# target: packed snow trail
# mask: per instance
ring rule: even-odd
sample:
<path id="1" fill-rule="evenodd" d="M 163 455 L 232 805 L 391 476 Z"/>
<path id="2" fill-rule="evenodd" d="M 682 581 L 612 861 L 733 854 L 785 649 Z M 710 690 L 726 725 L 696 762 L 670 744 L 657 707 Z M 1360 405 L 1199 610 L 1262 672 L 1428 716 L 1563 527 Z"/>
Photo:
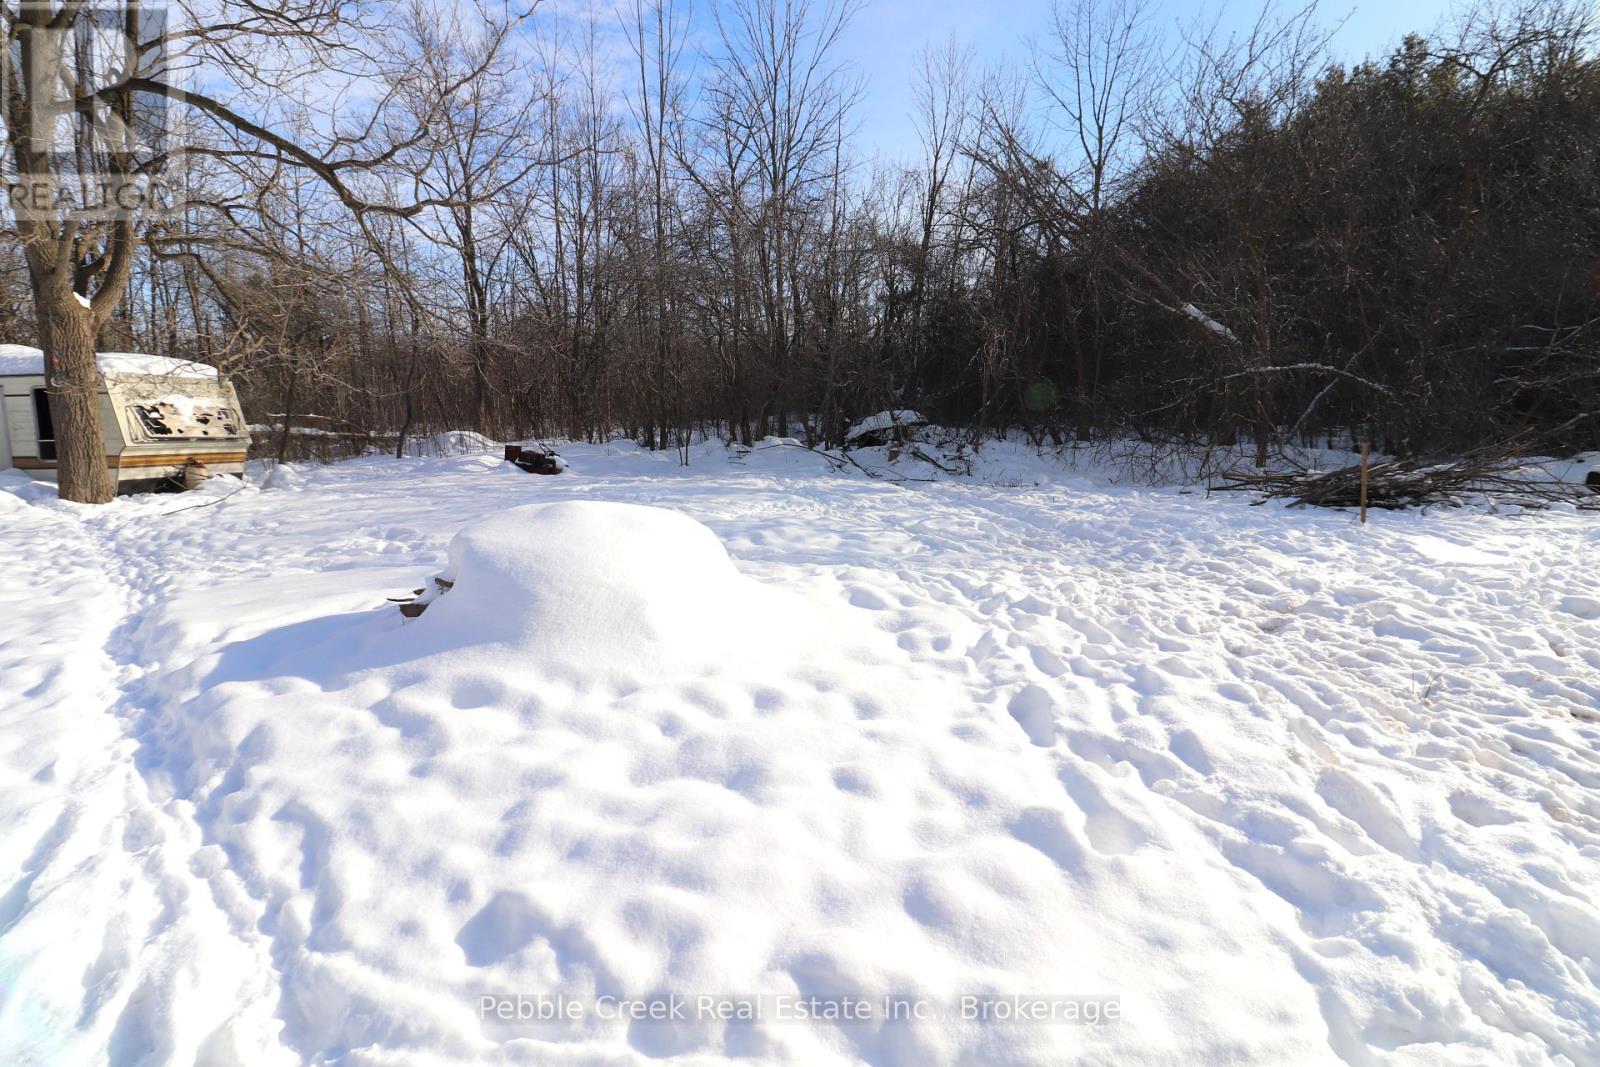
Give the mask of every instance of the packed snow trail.
<path id="1" fill-rule="evenodd" d="M 1115 486 L 995 449 L 1021 488 L 957 482 L 905 486 L 831 474 L 809 453 L 700 454 L 691 468 L 617 445 L 568 450 L 572 475 L 530 478 L 484 457 L 360 462 L 296 473 L 195 511 L 227 488 L 85 510 L 0 496 L 0 581 L 14 610 L 0 624 L 3 736 L 0 1045 L 30 1063 L 645 1063 L 1599 1063 L 1600 1037 L 1600 603 L 1589 575 L 1600 532 L 1595 515 L 1384 514 L 1362 529 L 1347 516 Z M 470 601 L 405 626 L 383 601 L 445 567 L 444 547 L 461 527 L 519 504 L 592 498 L 669 507 L 711 527 L 746 576 L 789 605 L 763 609 L 707 591 L 686 655 L 643 673 L 604 627 L 585 631 L 593 651 L 486 653 L 470 644 Z M 482 1016 L 483 996 L 672 994 L 1079 995 L 1120 997 L 1121 1020 L 1093 1025 L 612 1021 L 506 1024 Z"/>
<path id="2" fill-rule="evenodd" d="M 0 491 L 0 601 L 6 608 L 0 639 L 0 808 L 5 820 L 5 893 L 0 902 L 0 1034 L 7 1064 L 274 1062 L 276 997 L 265 943 L 218 851 L 202 847 L 201 831 L 180 801 L 164 793 L 141 773 L 143 732 L 161 691 L 146 685 L 146 665 L 130 634 L 163 581 L 141 561 L 136 545 L 114 532 L 129 521 L 119 508 L 98 513 L 52 502 L 29 507 Z"/>

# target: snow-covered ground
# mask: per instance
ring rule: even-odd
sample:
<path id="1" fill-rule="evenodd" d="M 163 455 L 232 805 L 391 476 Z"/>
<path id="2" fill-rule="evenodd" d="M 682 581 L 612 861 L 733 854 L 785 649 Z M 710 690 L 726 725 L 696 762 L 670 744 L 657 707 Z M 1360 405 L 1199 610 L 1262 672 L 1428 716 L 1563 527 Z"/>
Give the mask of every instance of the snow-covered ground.
<path id="1" fill-rule="evenodd" d="M 569 475 L 531 477 L 487 455 L 276 470 L 265 489 L 218 481 L 192 493 L 80 509 L 12 479 L 0 497 L 0 1060 L 8 1064 L 1020 1064 L 1600 1064 L 1600 515 L 1448 511 L 1353 516 L 1111 483 L 997 449 L 980 464 L 990 481 L 877 482 L 795 449 L 696 454 L 690 467 L 622 445 L 567 449 Z M 387 602 L 443 571 L 458 583 L 409 624 Z M 620 1001 L 686 997 L 677 1022 L 613 1019 Z M 1099 1015 L 1096 1023 L 996 1020 L 1007 1002 Z M 759 1007 L 760 1021 L 717 1021 L 698 995 Z M 695 523 L 627 509 L 514 506 L 607 500 L 674 510 Z M 807 1007 L 831 1012 L 867 997 L 871 1019 L 794 1021 Z M 561 1004 L 568 1017 L 542 1023 L 497 1019 L 495 1012 Z M 885 1021 L 884 996 L 927 1017 Z"/>

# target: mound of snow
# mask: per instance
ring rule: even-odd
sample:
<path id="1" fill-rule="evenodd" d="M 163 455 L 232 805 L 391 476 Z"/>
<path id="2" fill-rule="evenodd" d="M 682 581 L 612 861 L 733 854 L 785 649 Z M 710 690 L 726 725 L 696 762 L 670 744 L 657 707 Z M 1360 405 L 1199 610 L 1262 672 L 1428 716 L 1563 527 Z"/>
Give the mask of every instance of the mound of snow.
<path id="1" fill-rule="evenodd" d="M 0 469 L 0 512 L 13 508 L 23 507 L 27 492 L 33 481 L 19 471 L 8 469 Z"/>
<path id="2" fill-rule="evenodd" d="M 871 415 L 857 422 L 846 431 L 845 438 L 846 442 L 853 442 L 859 439 L 903 427 L 907 428 L 927 424 L 926 418 L 918 412 L 908 409 L 884 411 Z"/>
<path id="3" fill-rule="evenodd" d="M 262 489 L 275 489 L 298 490 L 303 488 L 306 480 L 306 473 L 295 465 L 288 463 L 279 463 L 272 467 L 260 481 Z"/>
<path id="4" fill-rule="evenodd" d="M 473 431 L 447 431 L 427 436 L 408 440 L 405 447 L 406 456 L 424 458 L 464 455 L 489 451 L 497 451 L 502 447 L 499 443 Z"/>
<path id="5" fill-rule="evenodd" d="M 450 543 L 448 569 L 439 577 L 452 584 L 449 594 L 438 598 L 416 625 L 433 640 L 451 648 L 484 645 L 509 646 L 532 657 L 540 666 L 585 673 L 630 666 L 653 672 L 712 663 L 745 644 L 743 633 L 762 610 L 765 591 L 738 572 L 714 532 L 685 515 L 661 508 L 606 502 L 577 501 L 517 507 L 463 528 Z"/>
<path id="6" fill-rule="evenodd" d="M 13 498 L 28 502 L 47 499 L 54 499 L 58 496 L 56 486 L 52 483 L 33 479 L 19 470 L 7 468 L 0 471 L 0 493 L 4 493 L 8 498 Z"/>

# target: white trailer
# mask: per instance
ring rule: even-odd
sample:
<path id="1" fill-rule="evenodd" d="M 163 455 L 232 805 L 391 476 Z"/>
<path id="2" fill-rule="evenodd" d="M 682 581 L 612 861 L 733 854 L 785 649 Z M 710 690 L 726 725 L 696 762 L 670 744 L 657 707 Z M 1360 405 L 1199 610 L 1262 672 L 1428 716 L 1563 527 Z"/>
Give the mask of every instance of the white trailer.
<path id="1" fill-rule="evenodd" d="M 212 366 L 166 357 L 129 353 L 99 353 L 98 360 L 101 377 L 101 420 L 107 464 L 122 493 L 193 484 L 198 475 L 242 474 L 250 438 L 233 385 Z M 0 345 L 0 468 L 12 466 L 39 480 L 56 480 L 55 438 L 47 399 L 44 360 L 40 349 L 17 345 Z"/>

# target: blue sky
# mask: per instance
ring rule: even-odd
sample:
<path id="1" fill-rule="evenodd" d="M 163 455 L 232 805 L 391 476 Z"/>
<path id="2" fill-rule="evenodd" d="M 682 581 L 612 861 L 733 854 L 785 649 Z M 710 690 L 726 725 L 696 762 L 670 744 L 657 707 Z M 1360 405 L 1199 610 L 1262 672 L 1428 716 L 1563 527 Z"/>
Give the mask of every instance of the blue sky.
<path id="1" fill-rule="evenodd" d="M 880 154 L 886 159 L 916 156 L 918 143 L 910 121 L 912 81 L 916 55 L 926 42 L 943 43 L 951 36 L 972 47 L 977 65 L 1012 63 L 1020 67 L 1026 55 L 1025 39 L 1047 29 L 1050 0 L 866 0 L 845 40 L 845 58 L 868 79 L 867 91 L 858 108 L 857 149 L 864 155 Z M 1316 18 L 1329 29 L 1345 20 L 1331 41 L 1335 57 L 1348 61 L 1388 51 L 1406 32 L 1426 32 L 1437 26 L 1453 9 L 1449 0 L 1392 0 L 1351 4 L 1325 0 Z M 1152 25 L 1169 33 L 1200 18 L 1208 22 L 1220 15 L 1223 31 L 1248 29 L 1260 12 L 1259 4 L 1238 2 L 1224 6 L 1166 0 L 1153 5 Z"/>

